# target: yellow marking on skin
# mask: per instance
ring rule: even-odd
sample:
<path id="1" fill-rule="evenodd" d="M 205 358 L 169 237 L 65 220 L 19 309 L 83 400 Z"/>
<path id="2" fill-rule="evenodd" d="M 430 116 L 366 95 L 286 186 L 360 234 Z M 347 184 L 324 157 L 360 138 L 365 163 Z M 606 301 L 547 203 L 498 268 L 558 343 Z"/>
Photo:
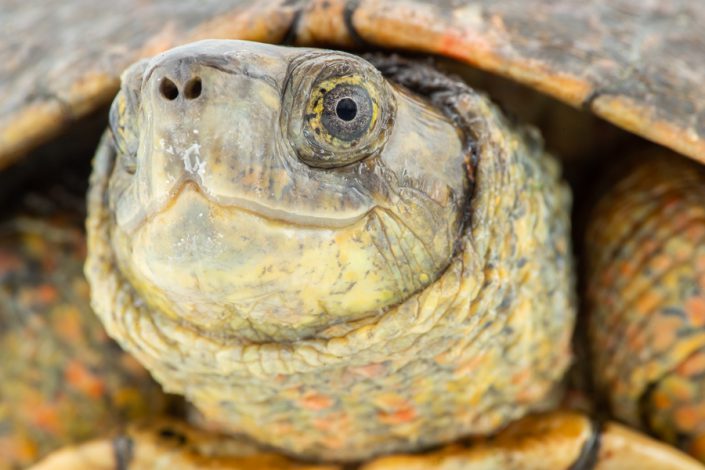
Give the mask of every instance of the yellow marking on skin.
<path id="1" fill-rule="evenodd" d="M 272 170 L 271 180 L 273 184 L 271 188 L 276 199 L 282 199 L 283 190 L 290 181 L 290 177 L 286 171 L 281 169 Z"/>
<path id="2" fill-rule="evenodd" d="M 279 95 L 275 91 L 268 87 L 257 87 L 259 100 L 262 102 L 262 107 L 273 109 L 277 109 L 281 107 L 280 99 Z"/>

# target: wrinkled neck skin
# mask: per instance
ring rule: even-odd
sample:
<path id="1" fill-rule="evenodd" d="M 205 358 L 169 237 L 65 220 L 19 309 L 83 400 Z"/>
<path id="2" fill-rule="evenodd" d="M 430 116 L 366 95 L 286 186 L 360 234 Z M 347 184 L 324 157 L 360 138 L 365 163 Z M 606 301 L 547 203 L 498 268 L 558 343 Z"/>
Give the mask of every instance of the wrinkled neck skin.
<path id="1" fill-rule="evenodd" d="M 134 67 L 125 73 L 123 89 L 112 111 L 118 154 L 107 197 L 115 218 L 110 235 L 120 269 L 147 304 L 175 319 L 214 335 L 254 340 L 306 338 L 333 325 L 377 314 L 431 284 L 450 263 L 463 221 L 468 182 L 462 136 L 450 120 L 419 97 L 387 82 L 374 68 L 361 59 L 347 54 L 239 43 L 216 42 L 183 48 Z M 322 101 L 320 90 L 341 84 L 366 87 L 373 105 L 371 129 L 353 142 L 318 142 L 310 134 L 329 132 L 321 124 L 315 129 L 316 100 Z M 174 100 L 164 96 L 164 84 L 168 79 L 180 93 Z M 188 96 L 189 81 L 199 80 L 200 96 Z M 335 158 L 343 159 L 341 166 L 331 166 Z"/>
<path id="2" fill-rule="evenodd" d="M 528 412 L 554 406 L 561 378 L 570 361 L 570 341 L 575 313 L 569 228 L 570 196 L 555 161 L 546 154 L 535 132 L 509 124 L 486 98 L 429 66 L 389 56 L 370 56 L 373 66 L 361 58 L 338 52 L 288 48 L 233 41 L 213 41 L 178 48 L 127 70 L 111 114 L 111 127 L 96 155 L 89 196 L 87 277 L 91 286 L 92 304 L 109 334 L 146 366 L 167 391 L 185 395 L 214 426 L 242 434 L 292 455 L 313 460 L 358 461 L 382 453 L 416 451 L 470 434 L 490 433 Z"/>

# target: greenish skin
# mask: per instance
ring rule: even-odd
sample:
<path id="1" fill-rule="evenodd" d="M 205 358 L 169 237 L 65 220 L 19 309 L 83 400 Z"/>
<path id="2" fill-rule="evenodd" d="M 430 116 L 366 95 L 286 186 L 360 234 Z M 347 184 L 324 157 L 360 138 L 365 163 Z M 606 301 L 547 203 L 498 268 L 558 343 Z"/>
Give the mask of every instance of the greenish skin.
<path id="1" fill-rule="evenodd" d="M 96 155 L 89 199 L 87 276 L 92 288 L 92 304 L 110 334 L 142 362 L 168 391 L 185 395 L 214 426 L 244 434 L 296 456 L 313 459 L 358 460 L 386 452 L 416 450 L 471 434 L 488 434 L 530 411 L 553 407 L 568 363 L 574 312 L 568 218 L 570 197 L 555 162 L 545 154 L 535 133 L 511 126 L 483 96 L 427 67 L 371 56 L 384 75 L 362 58 L 344 53 L 231 41 L 205 41 L 173 50 L 129 68 L 111 114 L 112 130 Z M 338 114 L 338 101 L 355 99 L 356 117 L 347 120 Z"/>
<path id="2" fill-rule="evenodd" d="M 467 182 L 461 136 L 437 111 L 384 81 L 380 73 L 353 56 L 257 45 L 240 48 L 228 43 L 196 43 L 131 68 L 125 73 L 123 91 L 114 108 L 116 144 L 121 153 L 110 183 L 110 205 L 116 219 L 112 238 L 120 268 L 150 303 L 196 326 L 257 341 L 295 339 L 315 334 L 328 327 L 332 316 L 350 322 L 396 303 L 428 285 L 447 265 L 462 223 Z M 352 122 L 339 119 L 332 108 L 327 112 L 341 139 L 328 130 L 305 106 L 322 105 L 323 98 L 316 95 L 307 102 L 300 97 L 327 87 L 332 92 L 334 87 L 360 101 L 359 113 Z M 200 96 L 188 98 L 189 80 L 201 80 Z M 165 97 L 164 85 L 175 82 L 181 95 Z M 361 81 L 361 85 L 334 82 L 340 76 Z M 357 138 L 343 127 L 359 126 Z M 313 262 L 317 257 L 336 262 Z"/>

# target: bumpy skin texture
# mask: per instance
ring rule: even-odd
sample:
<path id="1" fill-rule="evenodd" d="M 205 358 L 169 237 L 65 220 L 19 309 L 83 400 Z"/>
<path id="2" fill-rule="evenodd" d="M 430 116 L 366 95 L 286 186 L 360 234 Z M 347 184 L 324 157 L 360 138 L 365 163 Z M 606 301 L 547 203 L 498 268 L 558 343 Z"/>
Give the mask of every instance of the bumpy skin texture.
<path id="1" fill-rule="evenodd" d="M 614 414 L 634 426 L 640 426 L 675 444 L 705 462 L 705 246 L 705 173 L 702 167 L 661 151 L 650 155 L 641 155 L 633 162 L 632 170 L 609 191 L 595 208 L 592 225 L 586 235 L 586 256 L 588 267 L 587 301 L 589 306 L 591 343 L 593 347 L 593 371 L 599 388 L 608 398 Z"/>
<path id="2" fill-rule="evenodd" d="M 85 251 L 82 212 L 60 211 L 54 208 L 51 216 L 25 211 L 0 223 L 0 469 L 22 468 L 59 447 L 72 444 L 116 430 L 133 420 L 158 416 L 164 412 L 166 402 L 159 386 L 149 376 L 148 372 L 109 338 L 89 306 L 89 288 L 82 274 Z"/>
<path id="3" fill-rule="evenodd" d="M 141 277 L 132 275 L 138 285 L 132 285 L 117 263 L 115 247 L 123 242 L 116 235 L 115 196 L 108 185 L 121 176 L 123 155 L 108 138 L 97 154 L 89 199 L 89 256 L 85 271 L 92 286 L 93 305 L 110 334 L 147 366 L 167 390 L 184 393 L 205 415 L 228 429 L 245 432 L 260 441 L 308 458 L 359 460 L 381 452 L 418 449 L 471 433 L 489 433 L 530 410 L 552 406 L 555 388 L 570 360 L 569 346 L 574 315 L 568 220 L 569 192 L 560 181 L 557 163 L 544 154 L 537 138 L 529 131 L 512 128 L 487 100 L 461 85 L 429 72 L 438 82 L 390 67 L 389 75 L 412 89 L 428 93 L 431 102 L 448 113 L 470 141 L 473 153 L 467 163 L 475 186 L 468 204 L 469 219 L 446 269 L 435 280 L 400 303 L 347 320 L 328 314 L 328 326 L 306 330 L 305 336 L 295 336 L 297 324 L 289 324 L 289 332 L 259 342 L 236 332 L 224 335 L 154 306 L 155 302 L 140 297 Z M 410 168 L 442 154 L 434 154 L 417 145 L 413 153 L 391 139 L 378 156 L 358 163 L 359 168 L 405 157 Z M 230 42 L 231 58 L 247 57 L 252 66 L 287 61 L 282 49 Z M 203 43 L 203 57 L 193 45 L 186 63 L 202 74 L 205 100 L 210 76 L 198 64 L 205 61 L 212 43 Z M 440 124 L 414 129 L 399 111 L 393 132 L 400 132 L 407 140 Z M 178 213 L 168 209 L 183 204 L 184 193 L 176 192 L 159 225 L 178 222 Z M 263 133 L 246 137 L 255 141 L 286 138 L 266 127 Z M 264 108 L 281 106 L 253 92 L 247 99 Z M 274 303 L 269 322 L 275 324 L 288 305 Z M 297 251 L 281 251 L 278 258 L 286 265 L 297 259 Z M 220 139 L 217 127 L 199 127 L 198 134 Z M 300 231 L 300 227 L 285 221 L 279 230 Z M 140 141 L 139 148 L 159 148 L 159 143 Z M 209 163 L 219 155 L 201 152 L 200 157 Z M 240 312 L 229 312 L 231 324 L 237 325 Z M 172 165 L 185 165 L 181 154 L 175 156 Z M 143 106 L 151 106 L 150 97 L 142 93 Z M 304 89 L 297 100 L 306 100 L 310 92 Z M 151 90 L 154 84 L 146 80 L 142 90 Z M 320 257 L 321 266 L 336 261 Z M 151 165 L 152 160 L 139 160 L 137 165 Z M 429 108 L 428 119 L 438 119 Z M 329 172 L 350 171 L 346 166 Z M 311 54 L 305 50 L 285 54 Z M 228 64 L 237 71 L 238 61 Z"/>
<path id="4" fill-rule="evenodd" d="M 375 47 L 403 48 L 448 56 L 517 80 L 577 107 L 583 107 L 624 128 L 705 162 L 704 65 L 702 58 L 704 12 L 698 1 L 584 0 L 449 0 L 441 1 L 403 0 L 275 0 L 181 1 L 177 9 L 170 0 L 132 0 L 99 5 L 89 0 L 56 1 L 39 5 L 17 0 L 3 3 L 3 16 L 9 18 L 0 34 L 0 164 L 1 168 L 70 125 L 76 118 L 107 103 L 119 87 L 118 76 L 132 61 L 199 38 L 247 39 L 270 42 L 293 41 L 300 45 L 349 47 L 362 44 Z"/>

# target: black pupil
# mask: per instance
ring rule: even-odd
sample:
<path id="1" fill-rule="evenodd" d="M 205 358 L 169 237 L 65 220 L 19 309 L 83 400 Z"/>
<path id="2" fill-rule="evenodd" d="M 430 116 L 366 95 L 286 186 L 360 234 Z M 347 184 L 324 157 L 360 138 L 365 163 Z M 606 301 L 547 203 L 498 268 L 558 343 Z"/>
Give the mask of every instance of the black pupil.
<path id="1" fill-rule="evenodd" d="M 356 117 L 357 113 L 357 104 L 352 99 L 348 98 L 343 98 L 337 103 L 336 108 L 336 114 L 341 120 L 346 121 L 352 121 Z"/>

